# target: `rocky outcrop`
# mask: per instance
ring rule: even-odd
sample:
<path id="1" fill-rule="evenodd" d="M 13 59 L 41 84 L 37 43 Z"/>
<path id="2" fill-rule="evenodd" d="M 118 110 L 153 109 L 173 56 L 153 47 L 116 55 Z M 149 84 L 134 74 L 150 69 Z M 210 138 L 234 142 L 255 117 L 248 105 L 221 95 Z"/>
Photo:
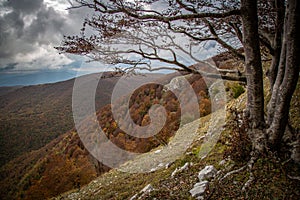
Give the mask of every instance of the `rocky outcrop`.
<path id="1" fill-rule="evenodd" d="M 178 89 L 183 89 L 183 87 L 186 87 L 187 78 L 191 76 L 192 75 L 188 75 L 184 76 L 178 76 L 172 79 L 169 84 L 165 85 L 164 88 L 165 91 L 170 90 L 172 91 Z"/>

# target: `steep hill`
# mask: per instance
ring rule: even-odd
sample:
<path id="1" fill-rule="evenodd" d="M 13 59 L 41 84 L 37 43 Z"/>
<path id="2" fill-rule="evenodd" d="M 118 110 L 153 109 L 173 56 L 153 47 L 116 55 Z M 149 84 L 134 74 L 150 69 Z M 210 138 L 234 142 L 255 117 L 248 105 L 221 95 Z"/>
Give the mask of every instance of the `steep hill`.
<path id="1" fill-rule="evenodd" d="M 109 169 L 91 157 L 84 147 L 75 130 L 74 129 L 59 136 L 54 140 L 38 150 L 25 153 L 3 166 L 0 170 L 0 175 L 1 179 L 0 186 L 2 188 L 1 199 L 42 199 L 58 195 L 65 191 L 81 187 Z M 169 91 L 164 88 L 163 85 L 175 86 L 180 83 L 180 79 L 176 79 L 177 74 L 170 74 L 165 76 L 151 75 L 159 79 L 160 84 L 151 84 L 145 85 L 137 89 L 131 96 L 129 106 L 129 113 L 122 107 L 118 108 L 117 112 L 121 118 L 126 118 L 130 116 L 136 124 L 144 126 L 149 124 L 149 108 L 154 104 L 158 103 L 167 109 L 167 121 L 166 125 L 155 137 L 151 137 L 146 139 L 136 138 L 129 135 L 117 125 L 111 111 L 111 105 L 102 106 L 106 102 L 110 102 L 110 96 L 115 83 L 118 81 L 118 77 L 113 77 L 108 73 L 98 86 L 102 90 L 96 94 L 96 108 L 100 108 L 97 113 L 99 124 L 105 132 L 107 137 L 118 146 L 128 151 L 144 153 L 160 145 L 166 145 L 178 129 L 180 122 L 187 123 L 193 120 L 193 116 L 186 115 L 181 119 L 181 110 L 176 97 Z M 4 108 L 8 111 L 13 111 L 11 115 L 17 119 L 19 113 L 13 108 L 18 105 L 23 113 L 24 111 L 23 106 L 28 109 L 34 109 L 29 118 L 34 115 L 39 110 L 37 105 L 49 105 L 56 95 L 51 99 L 41 90 L 36 94 L 27 89 L 34 86 L 24 87 L 26 92 L 21 92 L 23 88 L 11 92 L 4 96 Z M 200 112 L 202 116 L 211 113 L 210 102 L 207 85 L 211 85 L 214 80 L 208 80 L 204 81 L 200 75 L 188 75 L 187 78 L 194 91 L 197 96 Z M 70 111 L 70 107 L 64 107 L 63 103 L 54 105 L 52 101 L 53 110 L 55 109 L 52 114 L 64 114 Z M 185 91 L 181 91 L 179 95 L 189 111 L 196 109 L 189 103 L 189 96 L 186 95 Z M 128 86 L 139 82 L 139 79 L 147 79 L 147 76 L 135 77 L 136 81 L 124 82 L 121 83 L 121 90 L 127 88 Z M 19 101 L 13 102 L 14 97 L 23 96 L 27 98 L 24 102 L 29 101 L 27 105 Z M 51 133 L 44 130 L 44 134 L 38 134 L 38 138 L 32 137 L 33 141 Z M 61 90 L 61 86 L 52 90 L 50 96 Z M 83 129 L 94 128 L 88 127 L 88 123 L 82 123 Z M 35 100 L 43 98 L 37 94 L 44 94 L 43 99 L 47 99 L 48 101 Z M 56 123 L 64 123 L 65 118 L 60 118 Z M 238 84 L 233 84 L 234 88 L 243 88 Z M 238 95 L 234 90 L 228 90 L 238 96 L 242 90 L 240 90 Z M 124 97 L 118 100 L 123 104 Z M 69 100 L 69 96 L 61 101 Z M 23 120 L 27 120 L 28 116 L 24 116 Z M 30 126 L 35 127 L 39 122 Z M 41 88 L 47 88 L 43 85 L 40 85 Z M 54 108 L 60 105 L 60 109 Z M 69 91 L 67 86 L 65 91 Z M 32 95 L 25 96 L 27 93 Z M 89 75 L 92 77 L 98 75 Z M 11 118 L 6 121 L 10 122 Z M 100 95 L 106 93 L 108 95 Z"/>
<path id="2" fill-rule="evenodd" d="M 180 129 L 178 133 L 184 137 L 178 137 L 180 142 L 189 132 L 190 128 L 199 126 L 195 140 L 190 146 L 186 152 L 173 162 L 166 165 L 155 171 L 148 173 L 125 173 L 117 170 L 113 170 L 101 176 L 79 190 L 70 191 L 53 199 L 57 200 L 76 199 L 88 200 L 94 199 L 194 199 L 190 192 L 195 185 L 199 181 L 198 174 L 205 166 L 212 165 L 216 168 L 217 172 L 214 178 L 209 179 L 208 186 L 205 192 L 205 199 L 300 199 L 300 169 L 298 165 L 290 160 L 280 160 L 266 157 L 260 158 L 255 164 L 253 170 L 255 180 L 246 191 L 242 191 L 243 186 L 249 178 L 249 172 L 246 170 L 238 170 L 248 162 L 251 147 L 245 131 L 244 127 L 239 126 L 240 115 L 246 104 L 246 95 L 244 94 L 229 102 L 226 107 L 226 119 L 224 127 L 213 149 L 204 158 L 202 155 L 206 148 L 210 146 L 209 139 L 214 130 L 209 130 L 210 125 L 214 124 L 214 116 L 212 114 L 190 123 Z M 294 116 L 300 116 L 299 107 L 300 87 L 300 81 L 291 103 L 291 122 L 295 128 L 299 128 L 299 117 Z M 142 164 L 150 160 L 153 155 L 161 153 L 162 146 L 125 165 L 125 167 L 132 167 L 133 163 Z M 174 137 L 170 142 L 176 143 Z M 219 110 L 214 115 L 219 116 Z M 230 175 L 226 173 L 236 171 Z"/>

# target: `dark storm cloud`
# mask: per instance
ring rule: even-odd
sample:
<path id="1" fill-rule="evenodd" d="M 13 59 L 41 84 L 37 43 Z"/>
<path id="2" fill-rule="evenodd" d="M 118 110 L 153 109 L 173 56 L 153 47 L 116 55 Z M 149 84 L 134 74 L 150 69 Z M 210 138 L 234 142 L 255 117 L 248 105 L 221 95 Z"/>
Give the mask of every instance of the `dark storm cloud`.
<path id="1" fill-rule="evenodd" d="M 64 25 L 64 18 L 52 8 L 48 8 L 43 4 L 43 0 L 11 0 L 3 3 L 3 8 L 9 9 L 9 12 L 3 15 L 0 19 L 0 32 L 1 30 L 0 47 L 1 49 L 0 58 L 5 58 L 12 57 L 18 53 L 27 53 L 36 49 L 38 44 L 47 44 L 57 42 L 58 39 L 57 34 L 59 35 L 61 30 Z"/>
<path id="2" fill-rule="evenodd" d="M 25 14 L 31 14 L 40 9 L 43 5 L 43 0 L 7 0 L 9 1 L 5 1 L 3 4 L 4 7 L 12 8 L 15 12 L 17 12 Z"/>
<path id="3" fill-rule="evenodd" d="M 0 72 L 10 71 L 11 70 L 15 69 L 15 66 L 19 63 L 9 63 L 11 64 L 7 64 L 4 68 L 0 68 Z"/>
<path id="4" fill-rule="evenodd" d="M 36 41 L 37 43 L 42 44 L 48 44 L 54 42 L 58 42 L 60 38 L 59 37 L 63 30 L 65 26 L 65 20 L 62 16 L 58 15 L 56 11 L 52 8 L 47 9 L 43 8 L 36 14 L 37 18 L 31 24 L 27 29 L 25 34 L 25 38 L 32 42 Z"/>
<path id="5" fill-rule="evenodd" d="M 41 66 L 34 66 L 37 68 L 61 66 L 73 62 L 67 56 L 63 55 L 59 56 L 54 47 L 59 45 L 64 35 L 73 35 L 79 33 L 83 20 L 87 13 L 85 9 L 67 11 L 63 9 L 67 8 L 66 1 L 54 0 L 8 0 L 2 1 L 0 0 L 0 68 L 5 68 L 10 63 L 19 63 L 19 65 L 9 69 L 18 69 L 26 65 L 20 63 L 27 63 L 28 68 L 35 64 Z M 40 60 L 36 62 L 32 61 Z"/>
<path id="6" fill-rule="evenodd" d="M 5 1 L 2 5 L 2 7 L 7 9 L 11 12 L 9 12 L 3 15 L 0 19 L 0 30 L 1 32 L 0 45 L 2 52 L 1 54 L 0 52 L 0 57 L 5 57 L 9 56 L 14 53 L 13 50 L 14 41 L 20 38 L 24 35 L 24 28 L 25 22 L 24 18 L 28 15 L 34 14 L 39 10 L 40 10 L 43 5 L 43 0 L 8 0 L 10 1 Z"/>

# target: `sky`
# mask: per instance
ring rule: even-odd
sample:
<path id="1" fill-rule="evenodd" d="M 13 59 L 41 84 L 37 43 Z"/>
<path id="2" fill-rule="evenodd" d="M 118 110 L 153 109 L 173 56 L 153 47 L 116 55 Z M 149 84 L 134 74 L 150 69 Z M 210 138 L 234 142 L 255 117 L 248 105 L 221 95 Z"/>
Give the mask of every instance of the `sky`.
<path id="1" fill-rule="evenodd" d="M 113 65 L 108 67 L 96 62 L 89 63 L 85 62 L 87 59 L 81 56 L 77 56 L 65 54 L 59 54 L 54 47 L 60 45 L 63 39 L 63 35 L 79 35 L 84 19 L 93 14 L 93 10 L 85 8 L 75 9 L 67 9 L 71 6 L 68 0 L 0 0 L 0 86 L 23 85 L 27 85 L 59 81 L 69 79 L 78 75 L 102 71 L 106 71 L 112 69 Z"/>
<path id="2" fill-rule="evenodd" d="M 31 82 L 33 84 L 47 82 L 53 82 L 70 78 L 76 76 L 77 72 L 81 70 L 81 74 L 95 72 L 101 70 L 98 63 L 86 63 L 85 58 L 77 56 L 64 54 L 59 54 L 54 47 L 59 45 L 63 39 L 63 35 L 75 35 L 79 33 L 85 17 L 91 14 L 91 10 L 84 9 L 68 9 L 70 5 L 69 1 L 63 0 L 0 0 L 0 86 L 7 85 L 23 84 L 27 85 Z M 26 79 L 33 79 L 36 75 L 36 80 L 31 81 Z M 43 79 L 47 71 L 48 77 Z M 58 77 L 58 72 L 62 73 Z"/>

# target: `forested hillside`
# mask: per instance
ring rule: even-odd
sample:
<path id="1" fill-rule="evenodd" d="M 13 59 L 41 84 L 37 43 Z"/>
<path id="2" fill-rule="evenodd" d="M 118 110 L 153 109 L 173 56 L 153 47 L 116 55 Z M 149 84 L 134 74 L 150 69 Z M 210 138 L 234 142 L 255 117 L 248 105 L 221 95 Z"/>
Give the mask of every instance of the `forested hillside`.
<path id="1" fill-rule="evenodd" d="M 74 79 L 66 81 L 50 84 L 38 85 L 13 88 L 6 87 L 1 89 L 3 94 L 0 98 L 0 166 L 4 165 L 8 161 L 26 152 L 39 149 L 51 141 L 64 133 L 74 127 L 72 115 L 72 92 L 74 83 Z M 113 75 L 109 72 L 102 75 L 109 78 L 102 78 L 99 82 L 96 94 L 96 108 L 98 109 L 110 102 L 110 98 L 114 87 L 119 78 L 110 76 Z M 147 80 L 147 76 L 138 77 L 130 84 L 135 84 L 135 82 L 142 78 Z M 100 74 L 94 74 L 92 75 L 88 75 L 91 80 Z M 160 74 L 153 74 L 152 76 L 160 78 Z M 125 83 L 122 87 L 126 87 Z"/>

